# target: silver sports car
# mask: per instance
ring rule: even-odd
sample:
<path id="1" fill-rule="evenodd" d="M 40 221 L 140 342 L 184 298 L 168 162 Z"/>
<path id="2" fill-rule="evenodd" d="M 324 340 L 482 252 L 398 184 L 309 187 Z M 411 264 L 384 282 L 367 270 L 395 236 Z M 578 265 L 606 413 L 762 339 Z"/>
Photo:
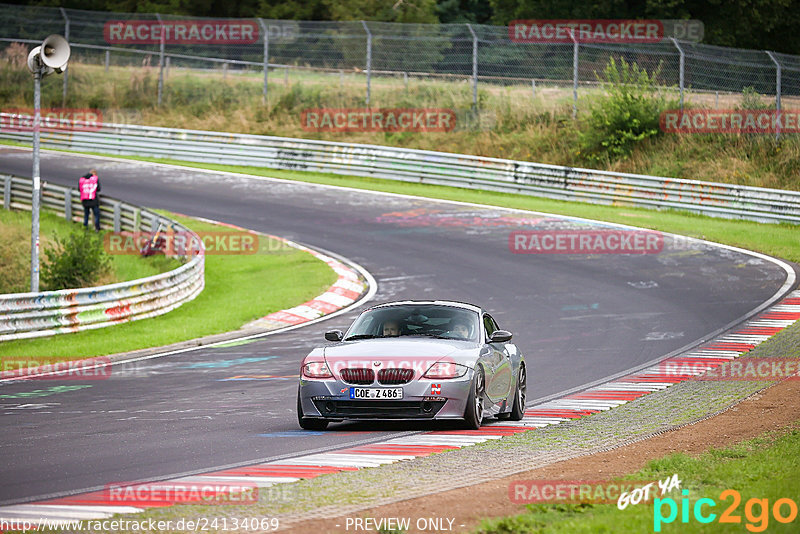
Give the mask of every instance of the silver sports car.
<path id="1" fill-rule="evenodd" d="M 375 306 L 361 313 L 345 334 L 337 330 L 326 332 L 325 339 L 335 343 L 315 349 L 302 360 L 297 402 L 298 422 L 303 429 L 323 430 L 330 422 L 346 420 L 381 420 L 450 419 L 463 420 L 468 428 L 479 429 L 484 416 L 493 415 L 503 419 L 519 420 L 523 417 L 526 397 L 526 367 L 524 357 L 511 341 L 512 333 L 500 329 L 494 319 L 481 308 L 468 304 L 445 301 L 404 301 Z"/>

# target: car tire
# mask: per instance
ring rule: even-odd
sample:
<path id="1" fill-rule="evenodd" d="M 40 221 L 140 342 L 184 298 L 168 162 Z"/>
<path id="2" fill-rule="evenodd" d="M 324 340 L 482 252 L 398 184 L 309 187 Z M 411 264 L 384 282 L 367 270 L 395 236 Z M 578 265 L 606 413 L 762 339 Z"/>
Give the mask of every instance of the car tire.
<path id="1" fill-rule="evenodd" d="M 527 387 L 525 366 L 521 364 L 519 369 L 512 408 L 511 412 L 508 413 L 508 419 L 515 421 L 521 421 L 525 414 L 525 408 Z"/>
<path id="2" fill-rule="evenodd" d="M 478 367 L 475 372 L 471 385 L 464 414 L 464 420 L 465 426 L 469 429 L 476 430 L 481 427 L 484 411 L 484 400 L 485 378 L 482 368 Z"/>
<path id="3" fill-rule="evenodd" d="M 327 420 L 314 418 L 305 418 L 303 415 L 299 389 L 298 388 L 297 405 L 297 413 L 299 426 L 305 430 L 316 430 L 318 431 L 327 429 L 328 422 Z"/>

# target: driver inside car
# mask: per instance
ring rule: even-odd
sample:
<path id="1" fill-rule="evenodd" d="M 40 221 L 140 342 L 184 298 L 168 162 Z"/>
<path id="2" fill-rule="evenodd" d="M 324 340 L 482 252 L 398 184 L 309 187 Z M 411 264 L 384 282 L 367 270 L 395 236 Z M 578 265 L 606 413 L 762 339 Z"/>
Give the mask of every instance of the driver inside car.
<path id="1" fill-rule="evenodd" d="M 382 335 L 385 337 L 396 337 L 400 335 L 400 327 L 398 321 L 388 320 L 383 325 Z"/>
<path id="2" fill-rule="evenodd" d="M 456 322 L 451 325 L 450 334 L 457 338 L 465 339 L 469 339 L 470 335 L 469 330 L 469 326 L 463 322 Z"/>

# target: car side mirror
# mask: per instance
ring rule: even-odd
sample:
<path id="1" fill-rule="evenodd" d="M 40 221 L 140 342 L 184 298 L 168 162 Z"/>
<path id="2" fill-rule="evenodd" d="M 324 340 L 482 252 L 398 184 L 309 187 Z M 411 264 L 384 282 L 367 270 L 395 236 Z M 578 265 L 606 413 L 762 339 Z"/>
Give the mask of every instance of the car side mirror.
<path id="1" fill-rule="evenodd" d="M 325 333 L 325 338 L 327 341 L 338 342 L 343 339 L 343 332 L 339 330 L 332 330 Z"/>
<path id="2" fill-rule="evenodd" d="M 511 332 L 503 330 L 496 330 L 491 334 L 490 339 L 490 343 L 500 343 L 507 342 L 511 340 L 513 335 Z"/>

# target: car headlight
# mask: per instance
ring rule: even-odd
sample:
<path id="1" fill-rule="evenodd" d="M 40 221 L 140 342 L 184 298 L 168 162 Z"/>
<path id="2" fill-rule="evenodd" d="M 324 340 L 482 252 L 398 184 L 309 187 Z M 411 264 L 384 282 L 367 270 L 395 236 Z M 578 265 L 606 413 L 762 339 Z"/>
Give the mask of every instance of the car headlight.
<path id="1" fill-rule="evenodd" d="M 446 379 L 457 378 L 465 375 L 469 368 L 463 365 L 457 364 L 453 362 L 436 362 L 423 374 L 423 378 L 434 379 Z"/>
<path id="2" fill-rule="evenodd" d="M 309 362 L 302 366 L 301 371 L 302 376 L 308 378 L 320 379 L 325 378 L 333 378 L 333 375 L 325 361 L 318 361 L 316 362 Z"/>

